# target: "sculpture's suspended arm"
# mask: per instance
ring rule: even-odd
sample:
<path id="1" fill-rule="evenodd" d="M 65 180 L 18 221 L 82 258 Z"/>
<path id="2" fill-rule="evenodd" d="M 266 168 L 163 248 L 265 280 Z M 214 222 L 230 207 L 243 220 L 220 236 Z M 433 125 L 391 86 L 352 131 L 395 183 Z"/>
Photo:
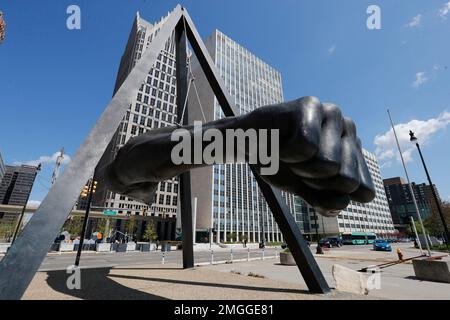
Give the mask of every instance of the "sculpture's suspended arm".
<path id="1" fill-rule="evenodd" d="M 227 129 L 279 129 L 279 171 L 272 175 L 260 175 L 266 182 L 281 189 L 298 195 L 324 215 L 335 215 L 347 206 L 350 200 L 365 202 L 372 201 L 376 193 L 365 161 L 362 154 L 361 146 L 354 123 L 349 118 L 343 118 L 338 107 L 331 104 L 322 104 L 316 97 L 306 97 L 289 102 L 259 108 L 252 112 L 238 117 L 231 117 L 203 124 L 203 133 L 208 129 L 215 129 L 222 133 L 225 138 Z M 171 140 L 172 133 L 180 127 L 168 127 L 150 131 L 133 138 L 119 151 L 114 161 L 98 172 L 104 176 L 107 186 L 113 191 L 151 204 L 156 187 L 159 182 L 173 177 L 187 170 L 207 165 L 204 161 L 196 164 L 185 163 L 176 165 L 171 158 L 172 150 L 180 142 Z M 247 161 L 251 152 L 258 152 L 261 146 L 247 144 L 245 152 Z M 182 127 L 194 141 L 194 126 Z M 201 148 L 202 153 L 209 142 L 204 142 Z M 192 152 L 198 152 L 191 141 Z M 225 142 L 222 152 L 226 156 Z M 269 149 L 276 150 L 269 142 Z M 259 163 L 259 169 L 265 166 Z"/>

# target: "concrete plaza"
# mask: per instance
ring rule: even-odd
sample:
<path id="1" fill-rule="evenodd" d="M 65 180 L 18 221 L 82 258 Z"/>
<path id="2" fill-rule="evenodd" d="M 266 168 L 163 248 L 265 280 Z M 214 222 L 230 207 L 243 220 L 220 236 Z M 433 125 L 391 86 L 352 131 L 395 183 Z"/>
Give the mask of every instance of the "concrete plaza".
<path id="1" fill-rule="evenodd" d="M 74 254 L 48 255 L 24 296 L 24 299 L 247 299 L 263 300 L 270 299 L 421 299 L 450 299 L 450 284 L 416 280 L 412 264 L 407 262 L 384 269 L 381 274 L 381 288 L 370 291 L 368 296 L 356 295 L 334 290 L 330 294 L 324 295 L 308 294 L 306 286 L 296 266 L 284 266 L 279 264 L 279 259 L 275 258 L 275 249 L 268 248 L 265 252 L 264 261 L 261 250 L 251 250 L 249 262 L 247 249 L 233 249 L 233 263 L 223 263 L 232 259 L 228 249 L 218 250 L 214 253 L 214 264 L 211 265 L 211 254 L 207 251 L 195 251 L 197 267 L 190 270 L 181 270 L 181 251 L 166 253 L 163 265 L 161 252 L 146 253 L 106 254 L 84 254 L 82 258 L 81 290 L 69 290 L 66 285 L 68 275 L 65 270 L 69 265 L 73 264 Z M 341 248 L 334 248 L 315 258 L 331 287 L 335 285 L 331 272 L 332 266 L 338 264 L 354 270 L 397 259 L 396 248 L 401 248 L 405 258 L 419 255 L 419 251 L 408 244 L 393 244 L 393 252 L 374 252 L 370 246 L 345 246 Z"/>

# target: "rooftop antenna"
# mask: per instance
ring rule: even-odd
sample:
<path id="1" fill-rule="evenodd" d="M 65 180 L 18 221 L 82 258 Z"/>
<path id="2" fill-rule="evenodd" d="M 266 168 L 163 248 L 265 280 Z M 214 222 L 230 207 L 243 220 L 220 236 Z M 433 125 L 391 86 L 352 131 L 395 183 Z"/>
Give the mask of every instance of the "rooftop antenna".
<path id="1" fill-rule="evenodd" d="M 56 160 L 56 164 L 54 169 L 53 172 L 51 181 L 51 185 L 53 185 L 55 182 L 59 174 L 59 170 L 62 164 L 64 157 L 64 146 L 60 151 L 60 153 L 57 158 Z"/>

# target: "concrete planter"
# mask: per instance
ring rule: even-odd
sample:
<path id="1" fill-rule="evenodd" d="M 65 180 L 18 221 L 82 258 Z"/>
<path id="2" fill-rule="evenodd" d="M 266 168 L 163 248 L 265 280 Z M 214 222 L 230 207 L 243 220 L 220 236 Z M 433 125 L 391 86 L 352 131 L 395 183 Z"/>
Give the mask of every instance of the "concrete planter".
<path id="1" fill-rule="evenodd" d="M 127 243 L 126 251 L 135 251 L 136 249 L 136 243 L 132 242 L 128 242 L 130 243 Z"/>
<path id="2" fill-rule="evenodd" d="M 139 251 L 144 252 L 149 252 L 151 248 L 151 244 L 149 243 L 141 243 L 137 245 L 139 246 Z"/>
<path id="3" fill-rule="evenodd" d="M 96 251 L 99 252 L 107 252 L 111 251 L 111 244 L 109 243 L 98 243 L 96 247 Z"/>
<path id="4" fill-rule="evenodd" d="M 280 263 L 283 265 L 296 265 L 296 263 L 291 253 L 281 252 L 280 253 Z"/>
<path id="5" fill-rule="evenodd" d="M 70 252 L 74 251 L 74 244 L 72 243 L 67 243 L 61 242 L 59 247 L 59 251 L 62 252 Z"/>
<path id="6" fill-rule="evenodd" d="M 117 244 L 116 248 L 116 252 L 126 252 L 127 250 L 127 243 L 120 243 L 118 244 Z"/>
<path id="7" fill-rule="evenodd" d="M 161 251 L 164 252 L 162 251 L 166 252 L 170 252 L 172 248 L 170 244 L 166 243 L 162 243 L 161 246 Z"/>
<path id="8" fill-rule="evenodd" d="M 9 247 L 10 247 L 10 244 L 8 243 L 3 243 L 1 244 L 0 245 L 0 254 L 6 253 L 7 252 Z"/>
<path id="9" fill-rule="evenodd" d="M 441 282 L 450 283 L 450 260 L 437 260 L 417 259 L 413 259 L 413 266 L 415 274 L 418 279 L 423 280 Z"/>

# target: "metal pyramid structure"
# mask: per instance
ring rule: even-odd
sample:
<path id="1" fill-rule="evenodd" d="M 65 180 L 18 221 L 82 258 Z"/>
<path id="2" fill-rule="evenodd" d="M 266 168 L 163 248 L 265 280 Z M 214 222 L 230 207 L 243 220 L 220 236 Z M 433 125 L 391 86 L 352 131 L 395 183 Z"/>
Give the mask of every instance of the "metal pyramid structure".
<path id="1" fill-rule="evenodd" d="M 237 115 L 233 100 L 229 94 L 210 56 L 186 9 L 178 5 L 169 15 L 154 40 L 118 90 L 71 161 L 57 180 L 33 216 L 0 263 L 0 299 L 20 299 L 39 268 L 56 236 L 65 222 L 85 183 L 93 174 L 99 162 L 129 106 L 130 98 L 136 94 L 141 84 L 156 61 L 159 54 L 174 31 L 177 48 L 177 104 L 184 100 L 187 94 L 187 65 L 186 44 L 188 40 L 226 117 Z M 254 175 L 304 279 L 310 291 L 316 293 L 327 293 L 330 289 L 293 217 L 283 199 L 280 191 L 272 187 L 262 180 L 255 167 L 251 166 Z M 193 252 L 192 217 L 190 187 L 190 175 L 188 171 L 180 176 L 180 196 L 183 237 L 183 266 L 188 269 L 194 265 Z"/>

